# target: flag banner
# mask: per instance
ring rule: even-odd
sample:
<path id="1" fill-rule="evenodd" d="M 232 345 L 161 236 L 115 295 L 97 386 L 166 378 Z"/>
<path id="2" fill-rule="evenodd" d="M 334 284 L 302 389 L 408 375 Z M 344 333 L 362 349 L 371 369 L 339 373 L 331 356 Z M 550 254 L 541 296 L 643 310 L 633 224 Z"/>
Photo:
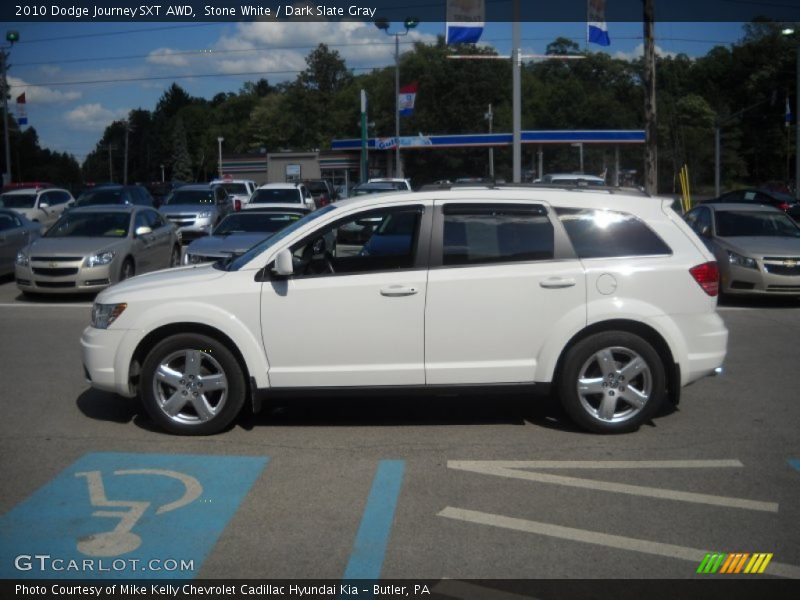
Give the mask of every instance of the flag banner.
<path id="1" fill-rule="evenodd" d="M 792 120 L 792 116 L 789 99 L 787 95 L 785 103 L 785 127 L 789 128 Z"/>
<path id="2" fill-rule="evenodd" d="M 414 107 L 418 84 L 414 82 L 400 88 L 398 99 L 398 108 L 400 116 L 409 116 L 413 114 Z"/>
<path id="3" fill-rule="evenodd" d="M 605 14 L 606 0 L 588 0 L 587 17 L 587 42 L 597 44 L 603 46 L 610 46 L 610 41 L 607 25 L 605 21 Z"/>
<path id="4" fill-rule="evenodd" d="M 28 121 L 27 117 L 25 92 L 16 98 L 16 118 L 19 125 L 27 125 Z"/>
<path id="5" fill-rule="evenodd" d="M 471 43 L 477 43 L 482 35 L 485 19 L 485 9 L 484 0 L 447 0 L 446 11 L 447 22 L 446 27 L 446 44 Z"/>

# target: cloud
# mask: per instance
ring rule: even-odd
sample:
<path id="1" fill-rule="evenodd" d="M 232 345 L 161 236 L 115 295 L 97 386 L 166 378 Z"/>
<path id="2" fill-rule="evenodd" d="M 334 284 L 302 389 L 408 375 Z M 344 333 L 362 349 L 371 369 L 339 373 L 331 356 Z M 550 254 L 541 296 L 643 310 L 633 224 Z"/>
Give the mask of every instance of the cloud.
<path id="1" fill-rule="evenodd" d="M 20 78 L 8 76 L 8 82 L 11 89 L 10 93 L 13 99 L 24 92 L 26 95 L 26 101 L 30 103 L 50 103 L 69 102 L 78 99 L 82 96 L 81 92 L 74 90 L 68 90 L 64 91 L 44 86 L 32 86 L 27 82 Z"/>
<path id="2" fill-rule="evenodd" d="M 104 107 L 99 103 L 82 104 L 67 112 L 65 116 L 68 127 L 76 130 L 85 131 L 101 131 L 114 121 L 126 117 L 129 111 L 128 109 L 109 109 Z"/>
<path id="3" fill-rule="evenodd" d="M 644 44 L 642 43 L 635 47 L 632 51 L 628 52 L 618 51 L 614 53 L 613 58 L 632 61 L 642 57 L 644 53 Z M 671 58 L 677 56 L 677 53 L 663 50 L 660 46 L 656 45 L 655 48 L 656 55 L 660 57 L 667 57 Z"/>
<path id="4" fill-rule="evenodd" d="M 190 64 L 186 54 L 178 54 L 168 48 L 158 48 L 149 53 L 146 59 L 148 63 L 159 65 L 180 66 L 187 66 Z"/>

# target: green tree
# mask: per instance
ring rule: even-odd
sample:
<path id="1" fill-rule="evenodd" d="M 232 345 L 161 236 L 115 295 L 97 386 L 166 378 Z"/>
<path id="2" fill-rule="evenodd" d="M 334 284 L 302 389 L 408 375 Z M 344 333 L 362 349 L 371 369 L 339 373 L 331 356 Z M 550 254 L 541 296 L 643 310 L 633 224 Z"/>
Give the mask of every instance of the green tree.
<path id="1" fill-rule="evenodd" d="M 191 158 L 188 149 L 186 131 L 183 124 L 183 120 L 178 115 L 172 133 L 172 149 L 171 162 L 172 178 L 177 180 L 186 181 L 190 181 L 194 180 Z"/>

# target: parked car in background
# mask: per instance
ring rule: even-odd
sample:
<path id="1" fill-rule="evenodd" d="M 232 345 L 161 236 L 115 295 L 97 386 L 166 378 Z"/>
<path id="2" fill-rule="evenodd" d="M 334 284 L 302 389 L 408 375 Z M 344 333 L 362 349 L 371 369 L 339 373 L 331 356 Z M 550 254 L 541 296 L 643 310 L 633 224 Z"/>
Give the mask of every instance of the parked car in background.
<path id="1" fill-rule="evenodd" d="M 206 435 L 226 429 L 249 400 L 256 406 L 266 395 L 385 389 L 389 387 L 434 393 L 482 388 L 530 393 L 556 390 L 567 413 L 585 429 L 606 433 L 632 431 L 658 414 L 667 398 L 677 401 L 681 387 L 715 372 L 726 355 L 727 331 L 716 309 L 719 272 L 713 256 L 669 206 L 670 200 L 596 190 L 472 188 L 416 194 L 387 194 L 341 201 L 316 210 L 232 260 L 139 277 L 99 294 L 81 341 L 84 369 L 91 386 L 127 397 L 139 396 L 155 424 L 174 433 Z M 386 223 L 387 244 L 365 244 L 365 253 L 327 244 L 327 237 L 349 223 L 380 219 L 379 232 Z M 349 340 L 366 332 L 367 341 L 332 354 L 328 340 Z"/>
<path id="2" fill-rule="evenodd" d="M 338 200 L 338 194 L 328 180 L 322 179 L 318 179 L 316 180 L 306 180 L 303 182 L 313 197 L 316 208 L 320 208 Z"/>
<path id="3" fill-rule="evenodd" d="M 224 188 L 231 198 L 234 205 L 234 210 L 238 211 L 249 202 L 249 200 L 256 188 L 255 182 L 250 180 L 227 178 L 217 179 L 210 182 L 211 185 L 216 185 Z"/>
<path id="4" fill-rule="evenodd" d="M 731 191 L 721 195 L 717 198 L 705 202 L 702 204 L 717 203 L 748 203 L 764 205 L 768 205 L 783 211 L 797 222 L 800 222 L 800 204 L 797 199 L 786 193 L 760 188 L 748 188 Z"/>
<path id="5" fill-rule="evenodd" d="M 280 204 L 279 205 L 303 206 L 313 211 L 316 207 L 313 198 L 307 187 L 301 183 L 272 183 L 263 185 L 257 188 L 245 208 L 250 209 L 260 206 Z"/>
<path id="6" fill-rule="evenodd" d="M 37 189 L 52 188 L 56 187 L 54 184 L 45 182 L 40 182 L 15 182 L 5 185 L 2 189 L 2 193 L 9 191 L 17 190 L 22 189 Z"/>
<path id="7" fill-rule="evenodd" d="M 685 217 L 687 222 L 714 254 L 720 267 L 721 293 L 728 294 L 800 295 L 800 227 L 782 211 L 767 205 L 732 203 L 705 203 L 689 211 Z"/>
<path id="8" fill-rule="evenodd" d="M 167 196 L 174 190 L 186 184 L 185 182 L 177 181 L 167 181 L 165 182 L 153 182 L 145 186 L 153 199 L 154 207 L 160 208 Z"/>
<path id="9" fill-rule="evenodd" d="M 364 195 L 384 193 L 403 192 L 409 191 L 392 182 L 378 181 L 371 181 L 369 182 L 356 185 L 351 191 L 350 197 L 355 197 Z"/>
<path id="10" fill-rule="evenodd" d="M 154 201 L 148 190 L 144 186 L 134 185 L 104 184 L 92 187 L 85 190 L 80 194 L 74 204 L 75 208 L 80 207 L 102 205 L 133 205 L 154 207 Z"/>
<path id="11" fill-rule="evenodd" d="M 41 225 L 33 222 L 23 215 L 9 209 L 0 208 L 0 275 L 6 275 L 14 272 L 14 265 L 17 252 L 22 248 L 26 246 L 41 235 Z"/>
<path id="12" fill-rule="evenodd" d="M 186 241 L 210 234 L 214 227 L 229 213 L 233 211 L 233 203 L 224 188 L 207 184 L 188 184 L 172 191 L 160 208 L 160 213 L 177 227 L 182 240 Z"/>
<path id="13" fill-rule="evenodd" d="M 403 191 L 412 191 L 412 187 L 409 179 L 399 178 L 372 178 L 368 180 L 368 183 L 382 183 L 391 184 L 395 189 Z"/>
<path id="14" fill-rule="evenodd" d="M 31 221 L 39 224 L 45 229 L 51 226 L 56 222 L 63 212 L 74 204 L 75 200 L 69 191 L 59 188 L 22 188 L 0 194 L 0 206 L 19 212 Z"/>
<path id="15" fill-rule="evenodd" d="M 179 239 L 174 226 L 168 222 L 153 208 L 131 205 L 101 205 L 73 209 L 63 216 L 47 233 L 18 252 L 15 261 L 16 286 L 25 294 L 42 293 L 82 293 L 95 292 L 134 275 L 178 265 L 180 261 Z"/>
<path id="16" fill-rule="evenodd" d="M 195 264 L 215 261 L 244 253 L 248 249 L 298 220 L 310 212 L 307 208 L 300 206 L 293 208 L 263 206 L 229 214 L 217 225 L 210 235 L 193 241 L 187 246 L 184 257 L 184 264 Z"/>
<path id="17" fill-rule="evenodd" d="M 555 185 L 594 186 L 605 186 L 606 183 L 603 177 L 581 173 L 558 173 L 554 174 L 545 174 L 542 178 L 534 180 L 534 183 L 551 184 Z"/>

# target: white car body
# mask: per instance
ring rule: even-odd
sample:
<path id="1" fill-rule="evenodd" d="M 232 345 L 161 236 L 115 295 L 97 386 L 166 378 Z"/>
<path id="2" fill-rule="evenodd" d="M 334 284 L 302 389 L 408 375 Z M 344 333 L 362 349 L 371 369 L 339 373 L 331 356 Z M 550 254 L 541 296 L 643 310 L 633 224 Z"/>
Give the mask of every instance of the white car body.
<path id="1" fill-rule="evenodd" d="M 256 187 L 255 182 L 251 180 L 235 179 L 230 179 L 224 178 L 222 179 L 216 179 L 210 182 L 210 185 L 219 185 L 225 188 L 229 195 L 234 201 L 238 200 L 242 208 L 248 203 L 250 198 Z"/>
<path id="2" fill-rule="evenodd" d="M 143 359 L 141 348 L 177 324 L 189 331 L 197 327 L 217 334 L 236 350 L 254 391 L 400 386 L 539 385 L 557 383 L 560 361 L 576 340 L 592 332 L 619 329 L 640 333 L 659 348 L 672 391 L 718 370 L 726 353 L 727 331 L 716 311 L 716 298 L 695 280 L 689 270 L 715 258 L 663 199 L 610 193 L 604 190 L 506 189 L 462 188 L 454 191 L 376 195 L 338 202 L 311 215 L 299 228 L 283 230 L 260 254 L 245 256 L 239 270 L 227 271 L 209 266 L 186 267 L 137 277 L 100 293 L 96 305 L 126 304 L 124 311 L 106 330 L 87 326 L 81 340 L 84 363 L 92 386 L 128 397 L 136 396 L 135 376 Z M 496 206 L 500 202 L 512 211 L 542 210 L 554 229 L 555 259 L 452 266 L 429 264 L 419 255 L 413 267 L 372 272 L 278 278 L 268 275 L 281 252 L 328 225 L 373 210 L 415 208 L 422 214 L 418 243 L 442 244 L 437 223 L 447 211 Z M 578 259 L 556 210 L 592 211 L 602 219 L 608 209 L 634 215 L 670 248 L 670 254 Z M 358 331 L 381 332 L 332 356 L 323 340 L 346 339 Z"/>
<path id="3" fill-rule="evenodd" d="M 401 178 L 372 178 L 368 180 L 368 183 L 389 183 L 397 185 L 397 189 L 403 189 L 408 191 L 412 191 L 411 183 L 409 179 Z"/>
<path id="4" fill-rule="evenodd" d="M 0 205 L 6 205 L 5 197 L 12 201 L 15 196 L 35 195 L 36 198 L 32 207 L 24 208 L 15 208 L 9 201 L 7 207 L 25 216 L 28 220 L 41 224 L 44 231 L 55 223 L 65 210 L 74 204 L 75 200 L 69 191 L 59 188 L 24 188 L 7 192 L 0 196 Z"/>
<path id="5" fill-rule="evenodd" d="M 312 195 L 306 186 L 301 183 L 273 183 L 261 185 L 257 188 L 243 209 L 249 208 L 278 206 L 285 207 L 294 206 L 292 207 L 303 206 L 312 211 L 316 208 Z M 279 202 L 260 202 L 255 198 L 260 190 L 280 192 L 285 192 L 289 191 L 293 192 L 291 197 L 297 199 L 290 201 L 284 198 Z"/>

